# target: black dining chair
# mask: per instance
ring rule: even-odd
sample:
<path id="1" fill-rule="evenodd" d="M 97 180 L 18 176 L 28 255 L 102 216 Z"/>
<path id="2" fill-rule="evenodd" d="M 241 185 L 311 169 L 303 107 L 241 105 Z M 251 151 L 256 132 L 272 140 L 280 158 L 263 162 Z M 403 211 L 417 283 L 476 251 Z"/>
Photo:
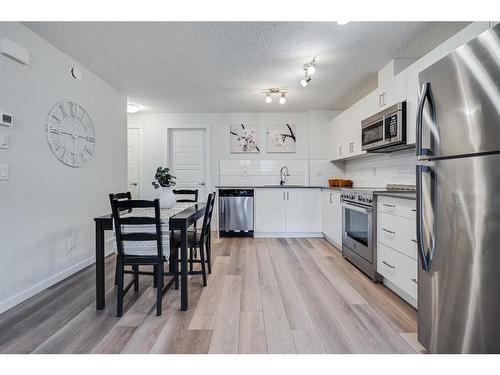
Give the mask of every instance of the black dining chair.
<path id="1" fill-rule="evenodd" d="M 130 200 L 132 199 L 131 192 L 124 192 L 122 193 L 111 193 L 109 194 L 109 198 L 111 206 L 111 210 L 112 208 L 112 203 L 114 199 L 119 200 Z M 115 272 L 115 285 L 119 284 L 118 283 L 118 261 L 116 261 Z M 133 271 L 127 269 L 126 273 L 133 273 Z M 131 212 L 131 209 L 126 209 L 126 211 Z"/>
<path id="2" fill-rule="evenodd" d="M 177 202 L 191 202 L 195 203 L 198 202 L 198 196 L 199 192 L 198 189 L 173 189 L 173 193 L 178 196 L 182 196 L 175 201 Z M 193 270 L 193 266 L 194 262 L 193 261 L 197 256 L 197 251 L 193 248 L 189 248 L 189 264 L 190 272 L 194 271 Z M 191 230 L 195 232 L 197 231 L 197 223 L 195 222 Z"/>
<path id="3" fill-rule="evenodd" d="M 142 200 L 124 200 L 112 199 L 112 206 L 117 248 L 118 277 L 117 300 L 117 316 L 121 317 L 123 313 L 123 298 L 133 284 L 135 292 L 139 290 L 139 266 L 154 266 L 154 278 L 156 282 L 157 291 L 156 314 L 161 316 L 163 295 L 178 279 L 178 267 L 177 252 L 173 251 L 170 257 L 168 231 L 165 239 L 162 232 L 159 200 L 150 201 Z M 154 216 L 132 216 L 128 211 L 123 218 L 123 212 L 135 209 L 149 209 L 154 209 Z M 134 274 L 133 280 L 124 288 L 124 266 L 132 266 Z M 168 273 L 164 271 L 164 262 L 169 262 L 174 265 Z M 164 288 L 164 275 L 173 276 Z"/>
<path id="4" fill-rule="evenodd" d="M 211 222 L 215 201 L 215 193 L 210 193 L 208 196 L 206 206 L 201 232 L 188 232 L 188 248 L 195 248 L 200 250 L 200 259 L 189 259 L 194 263 L 199 263 L 201 266 L 201 271 L 190 271 L 190 274 L 194 275 L 201 274 L 203 281 L 203 285 L 207 286 L 207 279 L 206 266 L 208 266 L 208 272 L 211 273 L 211 242 L 210 238 L 211 234 L 210 229 Z M 172 237 L 171 246 L 178 251 L 181 245 L 180 237 L 179 233 L 175 232 Z"/>
<path id="5" fill-rule="evenodd" d="M 198 189 L 192 189 L 194 190 L 186 189 L 173 189 L 174 196 L 175 195 L 180 195 L 184 196 L 188 195 L 189 196 L 194 196 L 191 198 L 181 198 L 175 200 L 178 202 L 197 202 L 198 200 Z"/>

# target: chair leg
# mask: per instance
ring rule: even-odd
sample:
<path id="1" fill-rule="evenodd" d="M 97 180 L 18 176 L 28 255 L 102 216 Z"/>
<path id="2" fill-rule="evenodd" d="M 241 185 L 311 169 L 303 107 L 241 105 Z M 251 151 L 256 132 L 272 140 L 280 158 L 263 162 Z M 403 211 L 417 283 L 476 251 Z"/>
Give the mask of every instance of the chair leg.
<path id="1" fill-rule="evenodd" d="M 133 265 L 134 277 L 134 291 L 137 292 L 139 291 L 139 266 L 137 265 Z"/>
<path id="2" fill-rule="evenodd" d="M 155 277 L 157 281 L 157 311 L 155 315 L 160 316 L 162 312 L 162 297 L 163 287 L 164 273 L 163 264 L 160 264 L 155 266 L 156 271 L 155 272 Z"/>
<path id="3" fill-rule="evenodd" d="M 206 257 L 208 268 L 208 273 L 210 274 L 212 273 L 211 260 L 211 241 L 207 241 L 205 244 L 206 253 Z"/>
<path id="4" fill-rule="evenodd" d="M 200 245 L 200 254 L 201 266 L 203 285 L 204 287 L 207 286 L 207 280 L 205 258 L 203 246 L 203 242 L 201 242 Z"/>
<path id="5" fill-rule="evenodd" d="M 156 275 L 153 280 L 153 287 L 156 288 L 157 288 L 157 280 Z M 157 267 L 158 269 L 157 265 L 154 265 L 153 268 L 153 272 L 155 276 L 157 273 Z"/>
<path id="6" fill-rule="evenodd" d="M 174 289 L 177 290 L 179 289 L 179 263 L 178 250 L 177 247 L 174 251 L 171 256 L 172 258 L 172 271 L 174 274 Z"/>
<path id="7" fill-rule="evenodd" d="M 192 246 L 189 250 L 189 271 L 192 272 L 193 270 L 193 261 L 194 253 L 194 249 Z"/>
<path id="8" fill-rule="evenodd" d="M 117 254 L 116 258 L 115 273 L 115 278 L 114 285 L 118 285 L 118 275 L 120 266 L 119 261 L 120 263 L 119 258 L 119 257 Z"/>
<path id="9" fill-rule="evenodd" d="M 117 316 L 120 317 L 123 315 L 123 300 L 124 294 L 123 296 L 124 284 L 124 267 L 120 260 L 120 267 L 118 268 L 117 279 L 118 277 L 117 284 Z"/>

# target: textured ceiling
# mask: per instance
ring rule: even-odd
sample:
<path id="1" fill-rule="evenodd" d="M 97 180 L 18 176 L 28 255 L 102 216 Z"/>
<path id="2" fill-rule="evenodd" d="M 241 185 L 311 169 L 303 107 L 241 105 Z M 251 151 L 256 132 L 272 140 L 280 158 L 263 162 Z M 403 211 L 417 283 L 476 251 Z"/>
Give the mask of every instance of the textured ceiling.
<path id="1" fill-rule="evenodd" d="M 464 27 L 467 23 L 447 22 L 352 22 L 340 27 L 336 22 L 36 22 L 29 22 L 26 26 L 75 59 L 126 94 L 131 102 L 141 103 L 148 112 L 224 112 L 336 110 L 344 109 L 375 88 L 377 83 L 377 71 L 393 58 L 418 58 Z M 286 105 L 280 105 L 276 99 L 270 104 L 265 103 L 260 89 L 282 87 L 289 89 Z M 311 60 L 312 56 L 317 56 L 317 70 L 311 83 L 304 89 L 300 85 L 303 64 Z"/>

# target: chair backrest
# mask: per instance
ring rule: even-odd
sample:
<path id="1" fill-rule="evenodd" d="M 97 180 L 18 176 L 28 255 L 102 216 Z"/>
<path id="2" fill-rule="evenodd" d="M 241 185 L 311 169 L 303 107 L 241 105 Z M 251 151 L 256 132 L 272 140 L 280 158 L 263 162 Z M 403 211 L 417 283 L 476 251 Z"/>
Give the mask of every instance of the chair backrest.
<path id="1" fill-rule="evenodd" d="M 113 217 L 115 229 L 117 249 L 119 255 L 126 255 L 124 251 L 124 242 L 130 241 L 135 242 L 142 241 L 140 242 L 155 241 L 158 252 L 158 256 L 163 256 L 160 209 L 159 198 L 153 201 L 139 200 L 122 200 L 114 199 L 112 202 Z M 122 217 L 122 211 L 131 210 L 135 208 L 154 208 L 154 216 L 132 216 Z"/>
<path id="2" fill-rule="evenodd" d="M 175 201 L 180 202 L 197 202 L 198 200 L 198 189 L 188 190 L 190 189 L 174 189 L 173 192 L 176 195 L 193 195 L 193 198 L 189 199 L 190 198 L 180 198 Z"/>
<path id="3" fill-rule="evenodd" d="M 201 241 L 206 241 L 208 237 L 209 235 L 210 237 L 210 225 L 212 217 L 214 206 L 216 193 L 214 192 L 208 195 L 205 212 L 202 226 L 201 237 L 200 236 Z"/>
<path id="4" fill-rule="evenodd" d="M 112 202 L 114 199 L 121 200 L 130 200 L 132 199 L 131 192 L 125 192 L 121 193 L 113 193 L 109 194 L 109 197 L 111 206 L 112 206 Z M 128 212 L 131 212 L 131 209 L 129 209 Z"/>

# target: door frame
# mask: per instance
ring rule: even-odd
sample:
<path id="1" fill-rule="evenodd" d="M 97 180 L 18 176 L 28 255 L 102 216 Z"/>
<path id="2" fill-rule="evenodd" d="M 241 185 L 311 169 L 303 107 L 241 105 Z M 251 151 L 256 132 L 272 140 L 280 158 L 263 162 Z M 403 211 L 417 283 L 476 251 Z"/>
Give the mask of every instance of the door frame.
<path id="1" fill-rule="evenodd" d="M 162 128 L 162 163 L 170 168 L 170 145 L 173 131 L 178 130 L 200 130 L 204 131 L 205 137 L 205 158 L 206 188 L 207 194 L 213 190 L 212 186 L 211 155 L 211 129 L 210 125 L 190 124 L 184 124 L 182 125 L 170 125 Z M 204 201 L 207 197 L 199 197 Z"/>
<path id="2" fill-rule="evenodd" d="M 139 129 L 139 165 L 138 182 L 139 186 L 138 193 L 138 198 L 141 199 L 144 197 L 144 191 L 143 180 L 144 182 L 143 173 L 144 169 L 143 166 L 144 162 L 143 161 L 144 157 L 143 152 L 144 148 L 143 146 L 144 132 L 144 128 L 142 124 L 131 124 L 127 126 L 127 192 L 128 190 L 128 130 L 133 129 Z"/>

